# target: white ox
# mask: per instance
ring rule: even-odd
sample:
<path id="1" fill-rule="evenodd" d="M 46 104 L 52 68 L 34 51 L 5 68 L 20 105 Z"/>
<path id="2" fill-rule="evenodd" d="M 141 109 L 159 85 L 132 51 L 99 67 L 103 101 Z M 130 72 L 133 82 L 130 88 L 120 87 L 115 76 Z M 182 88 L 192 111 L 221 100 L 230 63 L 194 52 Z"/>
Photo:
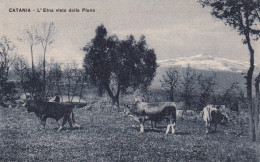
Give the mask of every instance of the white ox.
<path id="1" fill-rule="evenodd" d="M 138 102 L 134 104 L 133 104 L 130 106 L 126 105 L 129 110 L 132 114 L 128 116 L 134 117 L 140 124 L 140 132 L 143 133 L 144 131 L 144 125 L 145 121 L 150 120 L 156 122 L 166 119 L 167 123 L 168 123 L 166 131 L 166 133 L 167 135 L 170 130 L 172 127 L 172 133 L 176 132 L 175 131 L 176 115 L 176 104 L 173 102 L 158 102 L 152 103 L 142 102 Z"/>
<path id="2" fill-rule="evenodd" d="M 206 125 L 206 134 L 209 133 L 209 127 L 210 129 L 211 125 L 214 125 L 215 126 L 215 130 L 216 132 L 217 124 L 225 125 L 228 121 L 228 120 L 227 116 L 222 114 L 222 113 L 216 108 L 220 106 L 211 105 L 207 105 L 203 110 L 201 113 L 202 116 L 204 121 L 205 121 Z"/>

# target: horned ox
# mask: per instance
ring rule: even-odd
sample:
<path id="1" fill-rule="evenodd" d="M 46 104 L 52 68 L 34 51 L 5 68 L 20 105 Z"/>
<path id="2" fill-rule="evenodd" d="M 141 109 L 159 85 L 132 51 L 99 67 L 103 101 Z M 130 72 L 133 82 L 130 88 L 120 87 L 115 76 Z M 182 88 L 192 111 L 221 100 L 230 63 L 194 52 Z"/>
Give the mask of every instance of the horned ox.
<path id="1" fill-rule="evenodd" d="M 30 101 L 31 100 L 27 101 L 26 102 L 24 105 L 27 109 L 28 112 L 34 112 L 39 119 L 40 119 L 41 123 L 44 127 L 45 129 L 45 126 L 47 118 L 52 118 L 56 120 L 57 121 L 63 118 L 63 120 L 62 124 L 59 128 L 58 131 L 60 131 L 68 121 L 71 128 L 72 127 L 80 127 L 80 125 L 76 124 L 75 121 L 74 117 L 73 108 L 76 106 L 80 108 L 81 108 L 87 105 L 86 103 L 67 103 L 47 102 L 42 102 Z M 69 116 L 71 115 L 72 117 Z"/>
<path id="2" fill-rule="evenodd" d="M 127 106 L 129 110 L 132 114 L 128 116 L 134 117 L 139 123 L 140 121 L 140 132 L 143 133 L 144 133 L 144 125 L 145 121 L 150 120 L 153 122 L 156 122 L 166 119 L 167 123 L 168 123 L 166 131 L 166 133 L 167 135 L 170 130 L 172 127 L 172 133 L 176 132 L 175 131 L 176 115 L 176 104 L 173 102 L 159 102 L 153 103 L 141 102 L 137 102 L 131 106 L 127 105 Z"/>
<path id="3" fill-rule="evenodd" d="M 228 121 L 228 120 L 227 116 L 222 114 L 222 113 L 216 108 L 220 106 L 211 105 L 207 105 L 203 110 L 201 115 L 203 116 L 203 120 L 205 121 L 206 125 L 206 134 L 209 133 L 209 130 L 212 124 L 213 125 L 215 126 L 215 131 L 216 133 L 217 124 L 225 125 Z"/>

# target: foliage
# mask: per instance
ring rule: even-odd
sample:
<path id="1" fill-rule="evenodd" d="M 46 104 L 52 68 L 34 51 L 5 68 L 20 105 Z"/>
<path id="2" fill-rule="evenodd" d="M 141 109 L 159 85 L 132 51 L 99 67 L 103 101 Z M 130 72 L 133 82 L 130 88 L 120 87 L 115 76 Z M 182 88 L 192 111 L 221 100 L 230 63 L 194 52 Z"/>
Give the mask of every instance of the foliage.
<path id="1" fill-rule="evenodd" d="M 47 62 L 47 69 L 46 82 L 46 95 L 49 96 L 54 96 L 54 93 L 58 93 L 61 94 L 61 89 L 63 74 L 62 68 L 61 65 L 63 64 L 53 61 L 55 60 L 51 59 L 49 65 Z"/>
<path id="2" fill-rule="evenodd" d="M 8 95 L 12 94 L 13 90 L 14 90 L 14 86 L 9 82 L 8 81 L 9 72 L 10 68 L 14 62 L 15 58 L 15 55 L 13 51 L 15 47 L 13 43 L 5 36 L 3 36 L 0 41 L 0 103 L 2 103 L 3 97 Z"/>
<path id="3" fill-rule="evenodd" d="M 180 80 L 180 76 L 178 70 L 175 68 L 169 68 L 162 77 L 163 77 L 161 81 L 160 79 L 161 85 L 162 83 L 162 87 L 169 95 L 170 101 L 174 101 L 174 95 L 175 97 L 177 93 L 177 86 Z"/>
<path id="4" fill-rule="evenodd" d="M 198 77 L 198 87 L 199 95 L 197 106 L 197 108 L 200 112 L 202 109 L 202 108 L 206 106 L 210 102 L 210 98 L 213 96 L 215 83 L 215 75 L 206 77 L 201 74 L 199 74 Z M 218 104 L 220 104 L 219 102 Z"/>
<path id="5" fill-rule="evenodd" d="M 77 94 L 80 98 L 81 100 L 83 88 L 85 87 L 86 80 L 85 75 L 79 68 L 78 70 L 78 64 L 74 62 L 73 63 L 65 65 L 64 73 L 63 76 L 63 80 L 66 86 L 67 95 L 69 102 L 72 102 L 73 99 Z"/>
<path id="6" fill-rule="evenodd" d="M 32 97 L 33 95 L 35 99 L 40 100 L 44 100 L 45 97 L 44 96 L 43 88 L 44 84 L 42 78 L 41 80 L 42 75 L 42 71 L 35 68 L 33 73 L 30 69 L 27 69 L 24 80 L 22 84 L 23 89 L 27 92 L 31 94 Z"/>
<path id="7" fill-rule="evenodd" d="M 112 99 L 114 103 L 118 103 L 120 93 L 124 93 L 130 86 L 134 89 L 141 87 L 146 87 L 150 85 L 155 75 L 156 69 L 157 68 L 156 57 L 154 50 L 148 48 L 146 41 L 144 36 L 141 36 L 140 40 L 136 41 L 134 37 L 131 35 L 125 40 L 120 41 L 116 36 L 108 36 L 107 31 L 104 25 L 99 25 L 96 30 L 96 36 L 83 49 L 86 54 L 84 60 L 84 66 L 86 73 L 89 77 L 90 81 L 94 86 L 98 87 L 100 96 L 105 90 Z"/>
<path id="8" fill-rule="evenodd" d="M 183 102 L 184 100 L 186 107 L 187 107 L 191 108 L 195 102 L 196 95 L 197 91 L 197 87 L 196 83 L 197 83 L 196 79 L 197 75 L 195 70 L 190 67 L 190 65 L 189 64 L 185 71 L 182 78 L 181 85 L 181 97 Z"/>

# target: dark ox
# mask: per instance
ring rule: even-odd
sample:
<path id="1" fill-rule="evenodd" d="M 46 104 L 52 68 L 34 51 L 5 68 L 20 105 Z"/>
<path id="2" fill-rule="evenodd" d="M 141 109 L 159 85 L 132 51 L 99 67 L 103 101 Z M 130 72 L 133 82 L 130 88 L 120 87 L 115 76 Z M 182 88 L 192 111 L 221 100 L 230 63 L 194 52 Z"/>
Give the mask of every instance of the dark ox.
<path id="1" fill-rule="evenodd" d="M 59 128 L 58 131 L 60 131 L 68 121 L 71 128 L 72 127 L 80 127 L 80 125 L 76 124 L 75 121 L 74 117 L 73 108 L 76 106 L 80 108 L 81 108 L 87 105 L 86 103 L 67 103 L 47 102 L 43 102 L 27 101 L 24 106 L 26 107 L 28 112 L 34 112 L 39 119 L 40 119 L 41 123 L 44 127 L 45 129 L 45 126 L 47 118 L 52 118 L 56 120 L 57 121 L 63 118 L 63 120 L 62 124 Z"/>
<path id="2" fill-rule="evenodd" d="M 167 135 L 170 130 L 172 127 L 172 133 L 176 132 L 175 131 L 176 115 L 176 104 L 173 102 L 159 102 L 153 103 L 141 102 L 137 102 L 137 103 L 130 106 L 130 108 L 127 104 L 127 106 L 129 110 L 132 114 L 128 116 L 130 116 L 134 117 L 139 123 L 140 121 L 140 132 L 143 133 L 144 131 L 144 123 L 149 120 L 153 122 L 158 122 L 164 119 L 166 119 L 168 125 L 167 126 L 166 133 Z"/>
<path id="3" fill-rule="evenodd" d="M 216 133 L 217 124 L 226 125 L 228 123 L 228 119 L 227 116 L 222 114 L 217 108 L 219 106 L 209 105 L 207 106 L 203 109 L 202 114 L 204 120 L 206 124 L 206 134 L 209 133 L 209 128 L 210 130 L 211 125 L 215 126 L 215 131 Z"/>

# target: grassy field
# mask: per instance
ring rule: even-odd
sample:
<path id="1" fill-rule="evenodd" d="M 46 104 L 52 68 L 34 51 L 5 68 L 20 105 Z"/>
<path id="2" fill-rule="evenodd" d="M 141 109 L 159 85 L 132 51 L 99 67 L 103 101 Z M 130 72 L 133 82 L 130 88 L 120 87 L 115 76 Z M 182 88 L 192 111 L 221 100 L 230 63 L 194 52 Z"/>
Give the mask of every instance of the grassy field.
<path id="1" fill-rule="evenodd" d="M 68 125 L 61 132 L 57 132 L 58 124 L 52 119 L 47 119 L 46 130 L 43 129 L 35 115 L 27 113 L 25 109 L 6 108 L 0 107 L 0 161 L 157 161 L 247 161 L 259 161 L 260 150 L 259 143 L 253 143 L 249 142 L 247 131 L 247 122 L 231 122 L 227 127 L 219 126 L 218 132 L 211 134 L 205 134 L 205 127 L 202 119 L 196 119 L 186 118 L 177 120 L 176 134 L 171 134 L 165 135 L 165 126 L 163 122 L 159 124 L 158 129 L 151 129 L 149 122 L 143 135 L 139 133 L 138 123 L 123 115 L 115 111 L 109 111 L 105 110 L 101 111 L 94 110 L 90 111 L 83 108 L 74 110 L 77 123 L 83 127 L 79 129 L 70 129 Z"/>

